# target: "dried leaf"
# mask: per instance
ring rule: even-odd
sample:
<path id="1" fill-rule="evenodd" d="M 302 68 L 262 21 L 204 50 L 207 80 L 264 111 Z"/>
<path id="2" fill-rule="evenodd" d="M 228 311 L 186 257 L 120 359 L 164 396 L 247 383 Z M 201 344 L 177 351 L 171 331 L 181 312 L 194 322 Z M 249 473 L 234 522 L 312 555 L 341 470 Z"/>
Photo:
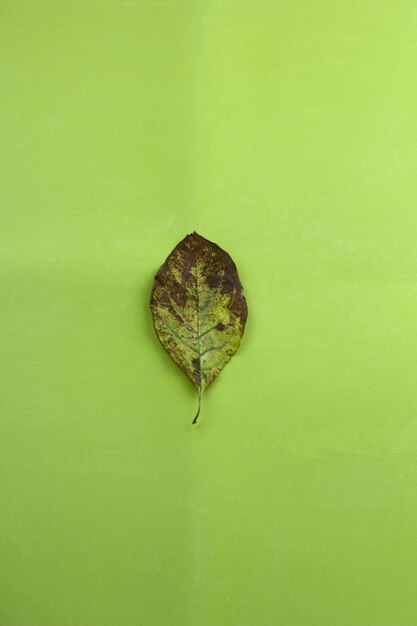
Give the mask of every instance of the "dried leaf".
<path id="1" fill-rule="evenodd" d="M 185 237 L 173 250 L 155 276 L 150 303 L 155 330 L 162 345 L 172 358 L 186 373 L 198 391 L 198 409 L 192 424 L 196 423 L 200 411 L 202 394 L 213 381 L 235 353 L 242 338 L 247 317 L 247 306 L 235 264 L 229 255 L 216 244 L 194 232 Z"/>

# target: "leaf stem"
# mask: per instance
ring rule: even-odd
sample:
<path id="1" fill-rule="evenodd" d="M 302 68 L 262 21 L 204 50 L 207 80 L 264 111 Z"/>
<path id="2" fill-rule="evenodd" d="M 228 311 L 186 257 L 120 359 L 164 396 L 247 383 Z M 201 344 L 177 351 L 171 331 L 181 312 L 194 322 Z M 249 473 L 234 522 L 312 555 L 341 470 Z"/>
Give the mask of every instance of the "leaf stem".
<path id="1" fill-rule="evenodd" d="M 198 400 L 198 405 L 197 412 L 193 420 L 192 424 L 196 424 L 197 422 L 198 417 L 200 413 L 201 408 L 201 404 L 202 394 L 201 383 L 199 387 Z"/>

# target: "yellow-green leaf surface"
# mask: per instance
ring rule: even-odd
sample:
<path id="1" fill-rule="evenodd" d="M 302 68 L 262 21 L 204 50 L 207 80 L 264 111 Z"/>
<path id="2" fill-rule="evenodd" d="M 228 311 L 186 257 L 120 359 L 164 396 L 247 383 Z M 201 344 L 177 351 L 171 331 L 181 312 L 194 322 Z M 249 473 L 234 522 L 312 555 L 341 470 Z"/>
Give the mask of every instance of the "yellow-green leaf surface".
<path id="1" fill-rule="evenodd" d="M 235 353 L 242 338 L 247 317 L 247 306 L 235 264 L 229 254 L 217 245 L 194 232 L 183 239 L 174 249 L 156 274 L 151 295 L 151 308 L 155 330 L 162 345 L 178 365 L 183 369 L 199 392 L 198 410 L 193 422 L 196 423 L 200 410 L 202 393 L 213 381 Z"/>

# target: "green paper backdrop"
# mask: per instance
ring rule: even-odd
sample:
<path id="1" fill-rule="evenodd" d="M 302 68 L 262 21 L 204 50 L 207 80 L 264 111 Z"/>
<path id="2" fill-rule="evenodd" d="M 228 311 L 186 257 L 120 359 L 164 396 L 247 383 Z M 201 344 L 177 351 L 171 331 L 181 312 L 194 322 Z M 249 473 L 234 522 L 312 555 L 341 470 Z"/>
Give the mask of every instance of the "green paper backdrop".
<path id="1" fill-rule="evenodd" d="M 417 287 L 417 142 L 417 6 L 414 0 L 4 0 L 0 1 L 1 115 L 1 405 L 0 626 L 414 626 L 417 622 Z M 153 275 L 175 244 L 193 229 L 227 249 L 237 263 L 249 305 L 248 326 L 240 350 L 206 394 L 199 425 L 191 427 L 197 399 L 193 386 L 158 344 L 147 307 Z"/>

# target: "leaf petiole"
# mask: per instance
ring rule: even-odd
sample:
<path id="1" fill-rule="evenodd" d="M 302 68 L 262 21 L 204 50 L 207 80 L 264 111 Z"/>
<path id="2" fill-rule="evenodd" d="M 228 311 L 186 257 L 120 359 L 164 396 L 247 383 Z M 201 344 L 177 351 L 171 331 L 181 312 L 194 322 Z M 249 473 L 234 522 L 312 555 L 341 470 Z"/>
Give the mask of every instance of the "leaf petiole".
<path id="1" fill-rule="evenodd" d="M 193 420 L 192 424 L 196 424 L 197 422 L 198 417 L 200 413 L 201 408 L 202 392 L 201 385 L 199 386 L 198 401 L 198 405 L 197 412 Z"/>

